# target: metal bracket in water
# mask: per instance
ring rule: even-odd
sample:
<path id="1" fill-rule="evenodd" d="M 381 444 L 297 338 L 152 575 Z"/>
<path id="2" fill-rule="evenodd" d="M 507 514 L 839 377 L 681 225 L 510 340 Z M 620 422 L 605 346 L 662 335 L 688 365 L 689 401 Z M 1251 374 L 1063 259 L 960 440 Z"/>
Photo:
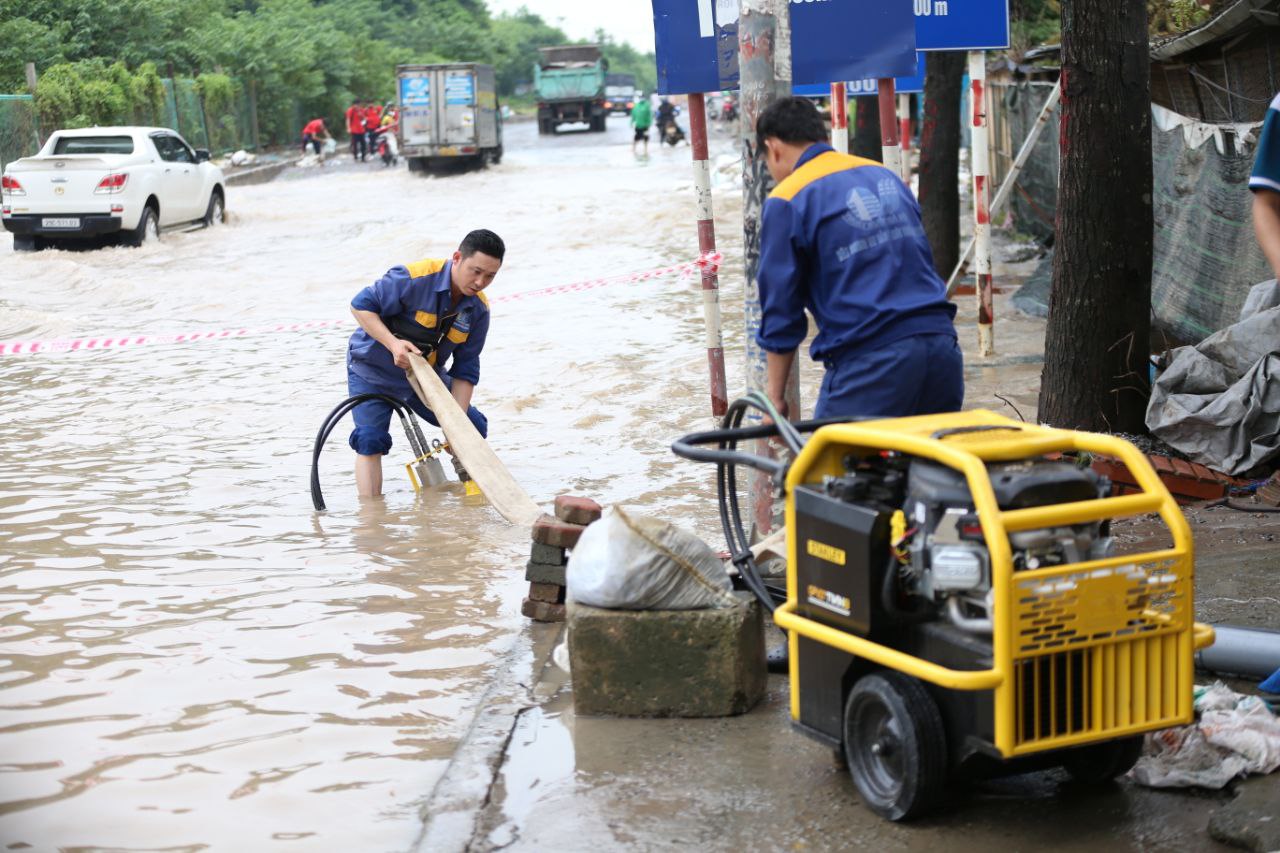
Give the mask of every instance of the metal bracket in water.
<path id="1" fill-rule="evenodd" d="M 406 470 L 416 493 L 420 493 L 425 487 L 436 487 L 448 481 L 438 454 L 444 450 L 444 445 L 436 438 L 428 451 L 411 462 L 406 464 Z"/>

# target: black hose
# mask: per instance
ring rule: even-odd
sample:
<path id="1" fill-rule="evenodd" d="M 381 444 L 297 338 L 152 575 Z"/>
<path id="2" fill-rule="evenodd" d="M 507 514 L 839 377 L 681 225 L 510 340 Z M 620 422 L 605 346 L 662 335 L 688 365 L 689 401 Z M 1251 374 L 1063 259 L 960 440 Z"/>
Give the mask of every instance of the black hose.
<path id="1" fill-rule="evenodd" d="M 387 403 L 398 415 L 410 444 L 413 448 L 417 458 L 421 457 L 426 451 L 425 439 L 412 412 L 404 402 L 386 394 L 366 393 L 349 397 L 333 409 L 326 417 L 317 435 L 313 450 L 310 483 L 313 505 L 317 511 L 324 511 L 326 507 L 321 491 L 318 466 L 322 449 L 332 431 L 345 415 L 359 405 L 370 400 L 380 400 Z"/>

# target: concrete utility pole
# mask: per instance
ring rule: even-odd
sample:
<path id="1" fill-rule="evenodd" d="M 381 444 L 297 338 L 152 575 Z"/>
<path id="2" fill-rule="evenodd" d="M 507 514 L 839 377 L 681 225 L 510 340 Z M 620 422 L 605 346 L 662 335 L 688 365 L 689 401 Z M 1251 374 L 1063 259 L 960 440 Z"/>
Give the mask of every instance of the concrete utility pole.
<path id="1" fill-rule="evenodd" d="M 761 112 L 779 96 L 790 92 L 790 40 L 787 0 L 743 0 L 739 20 L 739 59 L 741 114 L 740 126 L 744 168 L 743 194 L 745 273 L 744 291 L 746 382 L 748 391 L 766 391 L 766 354 L 755 341 L 761 321 L 761 311 L 757 278 L 760 253 L 759 228 L 763 204 L 773 186 L 763 152 L 757 149 L 755 137 L 756 122 Z M 752 515 L 758 537 L 767 535 L 774 527 L 771 485 L 767 475 L 754 472 L 751 482 Z M 798 386 L 798 357 L 793 364 L 784 397 L 792 418 L 799 418 L 801 411 Z M 754 451 L 763 455 L 771 453 L 767 442 L 760 441 Z"/>
<path id="2" fill-rule="evenodd" d="M 37 148 L 42 147 L 45 140 L 40 128 L 38 109 L 35 102 L 38 80 L 35 62 L 27 62 L 25 65 L 25 73 L 27 86 L 32 98 L 32 105 L 33 119 Z"/>

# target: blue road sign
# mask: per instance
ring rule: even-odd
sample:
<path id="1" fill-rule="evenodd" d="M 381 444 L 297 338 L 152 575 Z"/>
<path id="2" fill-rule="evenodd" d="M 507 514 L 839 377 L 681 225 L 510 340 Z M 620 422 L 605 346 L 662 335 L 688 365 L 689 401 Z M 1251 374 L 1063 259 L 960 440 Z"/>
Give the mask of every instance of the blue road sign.
<path id="1" fill-rule="evenodd" d="M 912 76 L 895 78 L 895 92 L 902 94 L 919 93 L 923 92 L 926 60 L 925 54 L 917 52 L 917 73 Z M 878 94 L 877 80 L 873 78 L 846 82 L 846 90 L 849 97 Z M 807 84 L 805 85 L 793 85 L 793 94 L 808 97 L 828 97 L 830 93 L 830 84 Z"/>
<path id="2" fill-rule="evenodd" d="M 658 88 L 660 94 L 680 94 L 738 89 L 738 6 L 735 0 L 653 0 Z"/>
<path id="3" fill-rule="evenodd" d="M 937 50 L 961 50 L 1001 49 L 1009 47 L 1009 25 L 1008 0 L 912 0 L 916 26 L 916 48 L 922 51 Z"/>
<path id="4" fill-rule="evenodd" d="M 790 0 L 790 8 L 793 84 L 817 84 L 869 78 L 908 76 L 916 74 L 915 31 L 912 0 Z"/>

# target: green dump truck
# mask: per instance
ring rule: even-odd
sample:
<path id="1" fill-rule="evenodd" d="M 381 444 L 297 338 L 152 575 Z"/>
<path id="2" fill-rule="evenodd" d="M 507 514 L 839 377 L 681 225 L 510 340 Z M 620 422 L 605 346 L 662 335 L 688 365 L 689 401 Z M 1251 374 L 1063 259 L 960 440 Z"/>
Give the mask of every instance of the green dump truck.
<path id="1" fill-rule="evenodd" d="M 540 134 L 554 134 L 562 123 L 588 123 L 592 132 L 603 132 L 606 128 L 605 90 L 607 63 L 597 45 L 570 45 L 565 46 L 541 48 L 539 61 L 534 68 L 534 81 L 538 102 L 538 128 Z"/>

